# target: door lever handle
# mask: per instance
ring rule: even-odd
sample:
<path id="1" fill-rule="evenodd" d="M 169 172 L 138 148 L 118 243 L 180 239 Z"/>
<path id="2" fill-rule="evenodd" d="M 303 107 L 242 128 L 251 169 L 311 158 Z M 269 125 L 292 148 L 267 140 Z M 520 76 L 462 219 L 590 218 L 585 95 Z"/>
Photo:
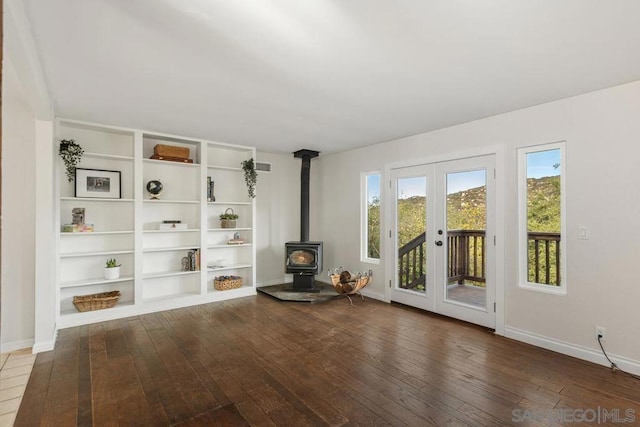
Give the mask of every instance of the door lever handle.
<path id="1" fill-rule="evenodd" d="M 444 243 L 440 240 L 436 240 L 438 241 L 435 241 L 436 246 L 442 246 L 443 244 Z"/>

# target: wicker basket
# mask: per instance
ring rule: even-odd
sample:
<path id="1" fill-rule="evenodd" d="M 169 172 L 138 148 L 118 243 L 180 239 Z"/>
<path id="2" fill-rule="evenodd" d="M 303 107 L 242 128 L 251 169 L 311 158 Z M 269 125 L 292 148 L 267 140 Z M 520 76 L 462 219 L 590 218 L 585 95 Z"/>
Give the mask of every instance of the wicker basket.
<path id="1" fill-rule="evenodd" d="M 96 310 L 110 308 L 114 307 L 118 301 L 121 295 L 120 291 L 109 292 L 87 295 L 73 297 L 73 303 L 79 312 L 83 312 Z"/>
<path id="2" fill-rule="evenodd" d="M 158 156 L 162 156 L 183 159 L 188 159 L 190 152 L 189 148 L 185 147 L 173 146 L 160 144 L 154 145 L 154 155 Z"/>
<path id="3" fill-rule="evenodd" d="M 221 228 L 236 228 L 236 220 L 234 219 L 221 219 Z M 232 208 L 228 208 L 225 210 L 225 214 L 229 213 L 234 214 L 234 212 Z"/>
<path id="4" fill-rule="evenodd" d="M 236 276 L 231 276 L 230 278 L 226 278 L 220 277 L 214 279 L 214 289 L 221 291 L 235 289 L 242 287 L 243 283 L 243 278 Z"/>

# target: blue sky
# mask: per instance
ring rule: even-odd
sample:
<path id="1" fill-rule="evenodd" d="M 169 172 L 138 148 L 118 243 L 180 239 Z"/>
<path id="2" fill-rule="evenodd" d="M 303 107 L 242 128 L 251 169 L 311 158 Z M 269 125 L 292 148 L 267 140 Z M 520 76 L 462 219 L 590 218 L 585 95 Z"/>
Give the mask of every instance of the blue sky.
<path id="1" fill-rule="evenodd" d="M 554 170 L 553 165 L 561 162 L 559 149 L 558 149 L 529 153 L 527 155 L 527 178 L 539 178 L 549 176 L 555 176 L 560 174 L 560 168 Z"/>

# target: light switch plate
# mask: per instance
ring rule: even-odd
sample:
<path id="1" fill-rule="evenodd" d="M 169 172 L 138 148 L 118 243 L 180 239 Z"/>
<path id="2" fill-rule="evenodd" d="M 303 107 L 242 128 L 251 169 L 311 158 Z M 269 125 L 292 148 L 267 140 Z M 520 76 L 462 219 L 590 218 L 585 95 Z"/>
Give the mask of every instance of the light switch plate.
<path id="1" fill-rule="evenodd" d="M 587 239 L 589 238 L 589 234 L 588 229 L 586 226 L 580 226 L 579 229 L 579 236 L 578 234 L 579 239 Z"/>

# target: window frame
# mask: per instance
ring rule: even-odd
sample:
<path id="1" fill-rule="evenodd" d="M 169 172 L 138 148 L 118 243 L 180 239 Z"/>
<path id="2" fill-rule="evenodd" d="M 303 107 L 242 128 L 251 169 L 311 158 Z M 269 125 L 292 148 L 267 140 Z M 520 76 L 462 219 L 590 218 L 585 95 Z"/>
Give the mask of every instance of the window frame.
<path id="1" fill-rule="evenodd" d="M 518 175 L 518 275 L 518 287 L 525 289 L 559 295 L 567 295 L 567 282 L 566 243 L 567 239 L 566 216 L 566 146 L 565 141 L 522 147 L 517 149 Z M 556 286 L 528 281 L 528 220 L 527 197 L 527 154 L 547 151 L 560 149 L 560 245 L 560 285 Z"/>
<path id="2" fill-rule="evenodd" d="M 379 240 L 382 244 L 382 174 L 380 170 L 361 172 L 361 232 L 360 257 L 362 262 L 373 264 L 380 264 L 380 259 L 382 256 L 382 250 L 380 247 L 380 258 L 372 258 L 368 256 L 368 240 L 369 236 L 368 227 L 369 223 L 368 208 L 368 177 L 374 175 L 378 175 L 380 186 L 380 192 L 379 196 L 380 200 L 380 211 Z"/>

